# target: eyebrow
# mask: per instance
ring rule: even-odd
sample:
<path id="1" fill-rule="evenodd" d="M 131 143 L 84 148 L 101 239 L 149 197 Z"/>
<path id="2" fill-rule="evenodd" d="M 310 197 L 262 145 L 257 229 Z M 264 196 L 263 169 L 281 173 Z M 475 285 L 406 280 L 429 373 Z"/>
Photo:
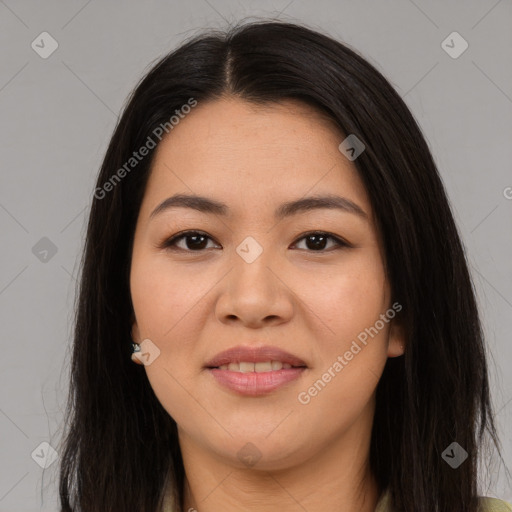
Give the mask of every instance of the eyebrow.
<path id="1" fill-rule="evenodd" d="M 352 201 L 346 198 L 329 194 L 330 195 L 315 196 L 307 197 L 283 203 L 275 211 L 273 216 L 277 219 L 282 219 L 299 213 L 303 213 L 319 209 L 336 209 L 357 215 L 364 219 L 368 219 L 368 216 L 362 208 Z M 164 200 L 154 209 L 150 215 L 150 219 L 169 209 L 177 207 L 188 208 L 196 210 L 200 212 L 224 216 L 227 216 L 229 212 L 229 207 L 225 204 L 213 199 L 203 196 L 183 194 L 176 194 Z"/>

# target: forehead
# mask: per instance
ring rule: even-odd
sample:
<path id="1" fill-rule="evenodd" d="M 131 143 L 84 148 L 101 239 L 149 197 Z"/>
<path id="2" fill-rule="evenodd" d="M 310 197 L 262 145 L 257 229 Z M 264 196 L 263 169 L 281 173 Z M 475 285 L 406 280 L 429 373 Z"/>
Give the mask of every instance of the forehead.
<path id="1" fill-rule="evenodd" d="M 157 148 L 142 208 L 147 208 L 175 192 L 195 193 L 220 198 L 232 204 L 234 213 L 243 216 L 244 210 L 315 194 L 338 193 L 356 202 L 369 213 L 370 208 L 364 187 L 353 164 L 337 149 L 345 135 L 328 119 L 309 105 L 296 101 L 258 105 L 236 98 L 229 98 L 200 103 L 174 127 Z"/>

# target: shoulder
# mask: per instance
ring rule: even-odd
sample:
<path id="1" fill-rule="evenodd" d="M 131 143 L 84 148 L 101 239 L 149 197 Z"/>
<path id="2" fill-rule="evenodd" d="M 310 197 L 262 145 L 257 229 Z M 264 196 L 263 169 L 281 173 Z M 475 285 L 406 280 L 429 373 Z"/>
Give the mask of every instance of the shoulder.
<path id="1" fill-rule="evenodd" d="M 512 504 L 499 499 L 488 497 L 479 497 L 479 505 L 481 512 L 512 512 Z"/>

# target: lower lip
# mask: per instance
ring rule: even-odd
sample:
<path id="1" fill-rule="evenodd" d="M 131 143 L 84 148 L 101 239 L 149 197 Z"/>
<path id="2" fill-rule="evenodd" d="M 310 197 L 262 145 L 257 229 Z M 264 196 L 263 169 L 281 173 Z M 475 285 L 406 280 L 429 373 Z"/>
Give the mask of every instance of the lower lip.
<path id="1" fill-rule="evenodd" d="M 298 378 L 306 368 L 303 367 L 299 368 L 293 368 L 277 370 L 266 372 L 252 372 L 244 373 L 235 371 L 223 370 L 216 368 L 210 368 L 209 371 L 220 384 L 239 394 L 251 396 L 256 396 L 268 393 Z"/>

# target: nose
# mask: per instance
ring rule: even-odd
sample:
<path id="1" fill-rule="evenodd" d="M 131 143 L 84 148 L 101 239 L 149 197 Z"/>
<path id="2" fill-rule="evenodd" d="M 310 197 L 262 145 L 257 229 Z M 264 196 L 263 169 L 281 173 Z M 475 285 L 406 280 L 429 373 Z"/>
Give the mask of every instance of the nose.
<path id="1" fill-rule="evenodd" d="M 216 316 L 222 323 L 234 323 L 239 322 L 249 328 L 258 328 L 288 322 L 293 315 L 294 307 L 293 294 L 291 290 L 291 285 L 275 263 L 271 250 L 265 250 L 253 261 L 249 263 L 236 253 L 233 257 L 233 268 L 221 282 L 220 292 L 216 305 Z"/>

